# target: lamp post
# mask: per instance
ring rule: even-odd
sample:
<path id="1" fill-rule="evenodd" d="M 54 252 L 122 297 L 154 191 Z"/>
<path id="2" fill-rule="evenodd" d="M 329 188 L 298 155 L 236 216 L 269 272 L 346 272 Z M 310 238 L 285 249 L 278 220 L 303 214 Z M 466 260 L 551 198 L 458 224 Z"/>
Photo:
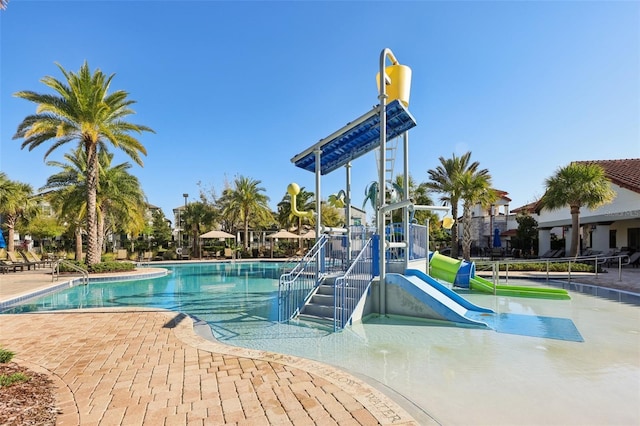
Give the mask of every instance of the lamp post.
<path id="1" fill-rule="evenodd" d="M 186 213 L 187 205 L 187 199 L 189 195 L 188 193 L 183 193 L 182 196 L 183 196 L 185 201 L 184 205 L 184 209 Z M 180 242 L 181 248 L 183 243 L 182 238 Z M 181 229 L 183 229 L 182 226 L 183 226 L 181 222 Z M 188 242 L 188 239 L 187 240 Z"/>

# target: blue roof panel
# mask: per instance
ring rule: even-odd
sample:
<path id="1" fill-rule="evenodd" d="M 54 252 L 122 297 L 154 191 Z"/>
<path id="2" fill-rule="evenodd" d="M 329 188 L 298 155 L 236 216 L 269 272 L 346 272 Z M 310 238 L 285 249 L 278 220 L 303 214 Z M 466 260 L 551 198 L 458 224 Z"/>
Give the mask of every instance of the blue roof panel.
<path id="1" fill-rule="evenodd" d="M 350 123 L 337 132 L 322 140 L 295 157 L 291 160 L 296 166 L 315 173 L 316 165 L 315 150 L 321 148 L 320 170 L 322 175 L 327 174 L 380 146 L 380 127 L 379 106 L 375 106 L 371 111 Z M 396 100 L 386 105 L 387 115 L 387 140 L 390 140 L 402 134 L 417 125 L 414 118 L 400 101 Z"/>

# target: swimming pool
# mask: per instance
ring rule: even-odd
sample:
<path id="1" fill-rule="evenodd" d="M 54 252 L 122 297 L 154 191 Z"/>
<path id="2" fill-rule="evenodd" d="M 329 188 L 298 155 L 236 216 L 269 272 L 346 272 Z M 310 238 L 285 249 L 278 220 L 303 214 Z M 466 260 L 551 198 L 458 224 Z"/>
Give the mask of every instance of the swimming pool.
<path id="1" fill-rule="evenodd" d="M 301 356 L 341 367 L 382 388 L 390 388 L 443 424 L 640 424 L 640 307 L 571 292 L 572 299 L 564 301 L 507 297 L 477 294 L 464 294 L 473 303 L 504 313 L 571 318 L 584 338 L 584 343 L 498 333 L 491 330 L 453 327 L 403 318 L 374 318 L 335 334 L 321 328 L 277 323 L 277 279 L 283 265 L 272 263 L 219 263 L 169 266 L 171 273 L 166 277 L 140 281 L 92 284 L 62 291 L 22 306 L 21 311 L 68 309 L 72 307 L 151 306 L 186 312 L 208 322 L 215 337 L 228 344 Z"/>

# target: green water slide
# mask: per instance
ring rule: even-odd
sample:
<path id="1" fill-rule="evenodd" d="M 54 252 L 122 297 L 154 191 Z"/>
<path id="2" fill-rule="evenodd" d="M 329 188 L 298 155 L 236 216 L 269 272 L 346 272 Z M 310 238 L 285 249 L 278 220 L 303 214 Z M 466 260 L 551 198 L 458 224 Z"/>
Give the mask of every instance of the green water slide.
<path id="1" fill-rule="evenodd" d="M 544 287 L 533 287 L 506 285 L 495 285 L 490 281 L 475 275 L 475 263 L 456 259 L 435 252 L 430 255 L 430 275 L 435 278 L 451 283 L 456 286 L 482 292 L 506 296 L 541 298 L 561 300 L 566 300 L 571 298 L 565 289 L 560 289 Z"/>

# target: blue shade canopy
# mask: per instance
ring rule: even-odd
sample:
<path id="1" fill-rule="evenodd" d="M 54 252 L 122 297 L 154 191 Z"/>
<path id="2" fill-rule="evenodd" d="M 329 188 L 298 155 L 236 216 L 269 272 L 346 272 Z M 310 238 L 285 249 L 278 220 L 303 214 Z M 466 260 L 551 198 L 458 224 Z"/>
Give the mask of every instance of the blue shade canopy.
<path id="1" fill-rule="evenodd" d="M 315 173 L 316 169 L 316 161 L 315 152 L 318 147 L 321 151 L 320 170 L 321 175 L 327 174 L 380 146 L 380 128 L 379 105 L 370 111 L 317 143 L 301 153 L 295 156 L 291 160 L 296 166 Z M 387 119 L 387 140 L 391 140 L 412 128 L 417 124 L 414 118 L 398 99 L 386 105 Z"/>

